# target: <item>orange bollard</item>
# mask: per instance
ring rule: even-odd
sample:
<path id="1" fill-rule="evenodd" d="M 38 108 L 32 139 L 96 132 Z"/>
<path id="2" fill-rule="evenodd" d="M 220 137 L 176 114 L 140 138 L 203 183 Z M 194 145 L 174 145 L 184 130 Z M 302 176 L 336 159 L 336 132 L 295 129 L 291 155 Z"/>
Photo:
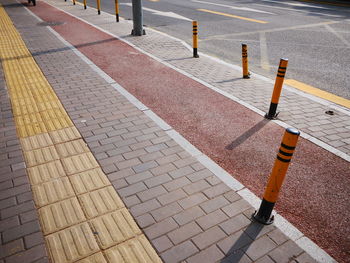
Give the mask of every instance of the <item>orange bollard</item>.
<path id="1" fill-rule="evenodd" d="M 85 0 L 83 1 L 84 7 L 84 9 L 87 9 L 87 1 Z"/>
<path id="2" fill-rule="evenodd" d="M 97 5 L 98 15 L 102 14 L 101 13 L 101 5 L 100 0 L 97 0 Z"/>
<path id="3" fill-rule="evenodd" d="M 246 44 L 242 44 L 242 61 L 243 77 L 244 79 L 248 79 L 250 78 L 250 74 L 248 70 L 248 53 L 247 51 L 248 49 Z"/>
<path id="4" fill-rule="evenodd" d="M 193 21 L 192 23 L 193 27 L 193 57 L 198 58 L 199 58 L 198 51 L 198 23 L 197 21 Z"/>
<path id="5" fill-rule="evenodd" d="M 115 8 L 116 18 L 116 22 L 119 22 L 119 5 L 118 0 L 115 0 Z"/>
<path id="6" fill-rule="evenodd" d="M 264 116 L 268 119 L 273 119 L 277 116 L 276 112 L 280 96 L 284 80 L 285 75 L 287 68 L 288 63 L 288 59 L 281 58 L 280 61 L 279 67 L 275 82 L 274 88 L 270 105 L 269 112 Z"/>
<path id="7" fill-rule="evenodd" d="M 287 128 L 284 134 L 280 148 L 278 153 L 267 185 L 265 191 L 262 202 L 258 211 L 253 214 L 253 219 L 263 224 L 267 225 L 273 223 L 274 218 L 271 214 L 274 206 L 278 198 L 279 193 L 293 155 L 300 133 L 299 131 L 293 128 Z"/>

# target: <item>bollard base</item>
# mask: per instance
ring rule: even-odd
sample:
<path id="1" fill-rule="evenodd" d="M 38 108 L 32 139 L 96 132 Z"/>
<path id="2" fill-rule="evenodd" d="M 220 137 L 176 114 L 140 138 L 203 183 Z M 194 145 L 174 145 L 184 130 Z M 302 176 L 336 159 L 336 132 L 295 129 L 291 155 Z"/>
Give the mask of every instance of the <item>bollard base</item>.
<path id="1" fill-rule="evenodd" d="M 263 224 L 265 225 L 269 225 L 273 223 L 274 222 L 274 218 L 273 214 L 270 218 L 266 218 L 259 216 L 257 211 L 255 211 L 255 212 L 252 216 L 252 218 L 253 220 Z"/>
<path id="2" fill-rule="evenodd" d="M 243 79 L 250 79 L 250 73 L 247 74 L 249 75 L 243 75 Z"/>
<path id="3" fill-rule="evenodd" d="M 116 22 L 119 22 L 119 14 L 116 14 Z"/>
<path id="4" fill-rule="evenodd" d="M 144 29 L 142 30 L 142 34 L 138 34 L 138 32 L 135 32 L 134 29 L 132 29 L 131 34 L 131 35 L 136 36 L 146 35 L 146 33 Z"/>
<path id="5" fill-rule="evenodd" d="M 87 7 L 88 6 L 84 5 L 84 9 L 87 9 Z"/>

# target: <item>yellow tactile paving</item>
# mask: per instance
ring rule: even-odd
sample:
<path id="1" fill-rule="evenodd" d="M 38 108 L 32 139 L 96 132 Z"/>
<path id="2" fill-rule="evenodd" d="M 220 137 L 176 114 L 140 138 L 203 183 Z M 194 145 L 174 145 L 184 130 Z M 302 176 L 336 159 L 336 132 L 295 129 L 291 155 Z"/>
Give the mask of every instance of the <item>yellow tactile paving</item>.
<path id="1" fill-rule="evenodd" d="M 55 263 L 70 263 L 82 259 L 95 253 L 101 250 L 100 249 L 90 228 L 88 223 L 84 222 L 84 223 L 77 225 L 71 227 L 47 236 L 45 237 L 48 247 L 48 251 L 51 256 L 52 261 Z"/>
<path id="2" fill-rule="evenodd" d="M 78 198 L 73 198 L 67 199 L 63 201 L 59 202 L 40 208 L 38 211 L 41 224 L 44 235 L 50 234 L 51 233 L 56 232 L 65 228 L 82 222 L 86 220 L 85 216 L 77 199 Z"/>
<path id="3" fill-rule="evenodd" d="M 30 151 L 26 151 L 24 152 L 25 162 L 26 160 L 27 167 L 31 167 L 42 164 L 54 161 L 54 160 L 58 160 L 59 158 L 58 154 L 54 146 L 48 146 L 50 147 L 41 148 Z"/>
<path id="4" fill-rule="evenodd" d="M 74 190 L 73 189 L 67 177 L 62 177 L 57 179 L 38 185 L 33 185 L 32 189 L 33 193 L 34 200 L 38 208 L 47 205 L 70 198 L 75 196 Z"/>
<path id="5" fill-rule="evenodd" d="M 70 176 L 70 181 L 75 191 L 78 195 L 93 191 L 107 186 L 111 184 L 107 177 L 100 168 L 95 168 L 97 169 L 90 170 L 77 174 Z"/>
<path id="6" fill-rule="evenodd" d="M 41 225 L 51 262 L 107 263 L 118 262 L 162 262 L 135 222 L 87 146 L 65 110 L 59 99 L 33 58 L 5 11 L 0 4 L 0 58 L 13 110 L 17 131 L 24 153 L 28 174 L 32 187 L 34 200 L 37 208 Z"/>
<path id="7" fill-rule="evenodd" d="M 97 233 L 96 236 L 97 241 L 102 249 L 106 249 L 112 246 L 123 242 L 140 234 L 141 232 L 128 211 L 124 208 L 117 211 L 97 218 L 90 221 L 90 225 L 91 225 L 94 233 Z"/>
<path id="8" fill-rule="evenodd" d="M 50 136 L 55 144 L 63 143 L 81 138 L 81 136 L 78 131 L 75 127 L 68 127 L 70 128 L 65 128 L 63 129 L 50 132 L 49 133 Z"/>
<path id="9" fill-rule="evenodd" d="M 20 139 L 22 147 L 23 147 L 24 151 L 30 151 L 32 150 L 46 147 L 54 145 L 53 144 L 52 140 L 50 137 L 47 133 L 42 133 L 44 134 L 40 134 L 28 137 L 22 138 Z"/>
<path id="10" fill-rule="evenodd" d="M 101 189 L 84 194 L 78 197 L 81 202 L 83 209 L 85 213 L 88 218 L 93 218 L 107 213 L 112 212 L 120 208 L 124 207 L 123 203 L 112 186 L 110 186 Z"/>
<path id="11" fill-rule="evenodd" d="M 162 262 L 157 254 L 144 235 L 140 235 L 142 236 L 137 237 L 118 245 L 104 251 L 104 253 L 108 261 L 109 262 L 113 262 L 124 263 L 128 262 L 139 263 L 146 263 L 151 262 L 153 263 Z"/>
<path id="12" fill-rule="evenodd" d="M 81 154 L 90 151 L 86 144 L 82 139 L 78 139 L 78 140 L 71 141 L 64 143 L 60 144 L 56 144 L 55 147 L 60 157 L 63 158 L 69 157 L 75 155 Z"/>
<path id="13" fill-rule="evenodd" d="M 87 153 L 85 153 L 66 158 L 62 159 L 62 163 L 64 168 L 68 175 L 70 175 L 78 173 L 95 168 L 98 168 L 99 166 L 97 162 L 91 152 Z"/>
<path id="14" fill-rule="evenodd" d="M 56 179 L 60 177 L 66 176 L 66 174 L 60 161 L 56 160 L 57 161 L 47 163 L 33 167 L 27 169 L 29 178 L 32 185 L 40 184 L 46 182 Z"/>
<path id="15" fill-rule="evenodd" d="M 81 260 L 80 260 L 75 263 L 107 263 L 107 262 L 102 253 L 100 252 L 98 253 L 97 253 Z"/>

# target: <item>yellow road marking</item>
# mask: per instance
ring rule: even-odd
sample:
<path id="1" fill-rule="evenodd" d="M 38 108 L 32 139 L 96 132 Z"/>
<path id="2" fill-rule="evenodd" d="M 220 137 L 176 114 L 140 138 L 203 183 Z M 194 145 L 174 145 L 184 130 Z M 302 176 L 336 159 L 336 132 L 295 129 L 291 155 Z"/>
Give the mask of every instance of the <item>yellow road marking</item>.
<path id="1" fill-rule="evenodd" d="M 229 17 L 235 18 L 248 21 L 258 23 L 265 24 L 269 22 L 254 19 L 238 16 L 226 13 L 219 12 L 205 9 L 197 9 L 198 11 L 210 13 L 224 16 Z"/>
<path id="2" fill-rule="evenodd" d="M 350 100 L 341 97 L 325 91 L 319 89 L 306 84 L 293 79 L 285 79 L 284 83 L 295 88 L 316 96 L 322 98 L 340 105 L 345 107 L 350 108 Z"/>
<path id="3" fill-rule="evenodd" d="M 92 262 L 140 262 L 135 260 L 144 259 L 148 262 L 161 262 L 160 258 L 136 224 L 134 220 L 80 135 L 63 106 L 37 64 L 2 6 L 0 4 L 0 57 L 11 102 L 17 131 L 23 150 L 28 174 L 32 188 L 34 201 L 38 210 L 41 224 L 51 262 L 55 263 Z M 114 261 L 116 253 L 122 254 L 122 260 Z M 108 252 L 103 249 L 108 248 Z"/>

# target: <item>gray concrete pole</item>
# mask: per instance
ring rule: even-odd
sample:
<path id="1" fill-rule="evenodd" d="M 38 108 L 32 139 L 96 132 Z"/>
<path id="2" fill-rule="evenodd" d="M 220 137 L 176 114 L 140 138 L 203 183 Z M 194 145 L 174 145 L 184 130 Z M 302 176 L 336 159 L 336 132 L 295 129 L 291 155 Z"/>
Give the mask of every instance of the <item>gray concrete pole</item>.
<path id="1" fill-rule="evenodd" d="M 143 23 L 142 4 L 142 0 L 132 0 L 133 21 L 133 29 L 131 33 L 132 35 L 136 36 L 140 36 L 145 34 L 145 32 L 143 29 Z"/>

